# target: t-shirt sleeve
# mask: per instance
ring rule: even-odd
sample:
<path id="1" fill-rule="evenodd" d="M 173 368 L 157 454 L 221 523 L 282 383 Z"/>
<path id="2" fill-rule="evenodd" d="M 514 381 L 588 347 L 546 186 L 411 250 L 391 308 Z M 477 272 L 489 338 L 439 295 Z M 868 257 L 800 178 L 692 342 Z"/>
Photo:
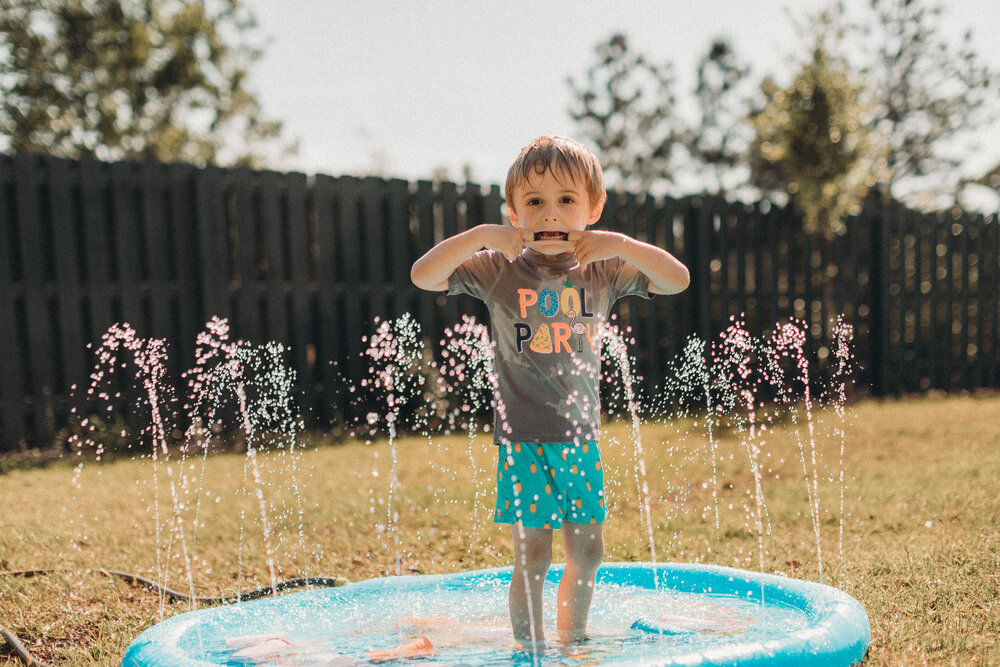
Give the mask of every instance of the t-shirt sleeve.
<path id="1" fill-rule="evenodd" d="M 467 294 L 484 301 L 489 297 L 500 278 L 502 265 L 509 262 L 499 253 L 489 250 L 483 250 L 474 254 L 457 268 L 449 278 L 447 295 Z"/>
<path id="2" fill-rule="evenodd" d="M 648 299 L 652 296 L 649 291 L 649 278 L 633 266 L 620 258 L 616 262 L 609 262 L 610 291 L 616 300 L 626 296 L 638 296 Z"/>

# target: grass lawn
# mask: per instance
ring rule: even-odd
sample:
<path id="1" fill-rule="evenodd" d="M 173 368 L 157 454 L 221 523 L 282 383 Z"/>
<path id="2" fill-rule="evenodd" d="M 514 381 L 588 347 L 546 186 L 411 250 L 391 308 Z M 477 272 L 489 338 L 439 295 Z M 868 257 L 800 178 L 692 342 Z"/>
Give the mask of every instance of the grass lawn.
<path id="1" fill-rule="evenodd" d="M 98 567 L 140 574 L 204 596 L 228 594 L 303 575 L 325 575 L 357 580 L 388 574 L 437 573 L 510 564 L 512 544 L 507 529 L 491 524 L 495 451 L 486 435 L 471 440 L 461 435 L 398 439 L 398 487 L 393 488 L 393 451 L 384 440 L 329 446 L 303 439 L 300 454 L 261 454 L 255 471 L 243 454 L 221 454 L 202 459 L 87 461 L 78 469 L 73 461 L 0 475 L 0 570 L 67 568 L 43 577 L 0 576 L 0 624 L 20 637 L 37 658 L 59 665 L 117 664 L 132 639 L 160 619 L 189 609 L 99 572 Z M 747 432 L 719 432 L 710 444 L 704 426 L 691 421 L 642 426 L 657 560 L 708 562 L 820 580 L 843 589 L 863 603 L 872 621 L 872 645 L 865 664 L 999 664 L 1000 652 L 1000 396 L 864 401 L 849 408 L 843 424 L 832 410 L 815 415 L 815 460 L 807 426 L 787 419 L 756 432 L 766 516 L 758 532 L 754 476 L 748 464 Z M 650 560 L 651 551 L 643 516 L 633 432 L 626 423 L 609 425 L 602 444 L 610 513 L 606 527 L 607 561 Z M 14 653 L 4 648 L 0 660 L 15 665 Z M 840 470 L 847 480 L 841 497 Z"/>

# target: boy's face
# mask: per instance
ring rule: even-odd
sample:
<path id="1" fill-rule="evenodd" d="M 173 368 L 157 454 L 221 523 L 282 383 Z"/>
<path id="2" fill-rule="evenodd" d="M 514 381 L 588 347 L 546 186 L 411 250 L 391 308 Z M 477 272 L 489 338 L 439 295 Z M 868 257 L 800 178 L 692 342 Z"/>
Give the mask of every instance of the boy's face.
<path id="1" fill-rule="evenodd" d="M 520 184 L 514 188 L 513 197 L 514 201 L 509 203 L 509 215 L 513 226 L 534 234 L 549 232 L 569 232 L 582 231 L 599 220 L 603 207 L 603 202 L 592 203 L 585 187 L 567 174 L 556 178 L 549 169 L 542 174 L 534 174 L 529 181 Z M 575 246 L 553 233 L 553 239 L 533 241 L 528 246 L 548 256 L 570 251 Z"/>

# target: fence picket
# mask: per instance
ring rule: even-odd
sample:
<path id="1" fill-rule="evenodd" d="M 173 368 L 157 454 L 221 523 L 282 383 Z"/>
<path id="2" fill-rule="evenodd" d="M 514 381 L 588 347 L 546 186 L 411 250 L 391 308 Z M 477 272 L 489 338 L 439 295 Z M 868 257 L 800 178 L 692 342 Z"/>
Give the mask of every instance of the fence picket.
<path id="1" fill-rule="evenodd" d="M 660 312 L 657 305 L 666 300 L 653 298 L 639 303 L 642 315 L 639 322 L 635 322 L 635 329 L 641 329 L 640 338 L 648 343 L 644 346 L 646 350 L 646 366 L 642 370 L 642 374 L 646 377 L 653 377 L 666 361 L 665 351 L 659 344 L 663 331 L 659 316 Z M 650 196 L 644 198 L 641 209 L 643 221 L 641 228 L 643 232 L 637 237 L 645 242 L 655 244 L 656 240 L 658 208 L 656 200 Z"/>
<path id="2" fill-rule="evenodd" d="M 337 209 L 336 227 L 339 241 L 339 254 L 342 272 L 340 278 L 342 283 L 337 286 L 344 298 L 342 337 L 344 350 L 341 362 L 347 377 L 356 382 L 362 378 L 361 339 L 359 334 L 370 330 L 369 321 L 363 308 L 362 293 L 363 272 L 362 267 L 363 250 L 361 246 L 362 234 L 359 212 L 361 185 L 358 179 L 351 177 L 338 178 L 339 205 Z"/>
<path id="3" fill-rule="evenodd" d="M 672 356 L 681 352 L 684 342 L 684 335 L 683 316 L 672 297 L 671 299 L 654 299 L 654 306 L 658 315 L 659 340 L 658 345 L 661 351 L 661 365 Z M 672 199 L 663 199 L 657 207 L 656 234 L 656 243 L 676 256 L 679 254 L 677 237 L 675 233 L 674 217 L 677 212 L 676 202 Z"/>
<path id="4" fill-rule="evenodd" d="M 343 341 L 338 332 L 344 318 L 340 308 L 336 285 L 337 281 L 337 244 L 334 211 L 337 204 L 334 178 L 320 174 L 314 181 L 313 195 L 318 252 L 317 279 L 318 320 L 316 324 L 317 332 L 317 358 L 316 371 L 322 384 L 322 401 L 325 406 L 335 406 L 339 393 Z"/>
<path id="5" fill-rule="evenodd" d="M 282 186 L 279 173 L 272 171 L 267 171 L 260 174 L 260 204 L 257 210 L 259 214 L 259 237 L 262 241 L 261 254 L 264 270 L 266 314 L 266 339 L 288 344 L 288 308 L 285 285 L 286 273 L 287 224 L 282 214 L 281 203 Z"/>
<path id="6" fill-rule="evenodd" d="M 712 232 L 711 236 L 717 244 L 717 249 L 710 259 L 710 270 L 714 277 L 712 293 L 719 296 L 711 301 L 716 308 L 712 316 L 712 321 L 720 321 L 732 313 L 733 305 L 730 301 L 735 299 L 741 310 L 745 309 L 739 294 L 730 283 L 730 256 L 732 245 L 729 238 L 730 234 L 726 221 L 724 202 L 712 201 L 709 205 L 709 213 L 712 226 Z"/>
<path id="7" fill-rule="evenodd" d="M 871 361 L 872 374 L 871 381 L 877 395 L 883 395 L 888 392 L 889 336 L 888 316 L 889 312 L 889 272 L 887 252 L 888 238 L 888 225 L 884 215 L 884 209 L 879 205 L 866 221 L 870 231 L 870 262 L 871 270 L 869 284 L 870 291 L 869 300 L 870 307 L 869 324 L 869 357 Z"/>
<path id="8" fill-rule="evenodd" d="M 83 232 L 82 260 L 86 281 L 86 292 L 90 326 L 88 342 L 100 341 L 100 337 L 115 320 L 112 290 L 113 285 L 111 249 L 108 208 L 109 196 L 108 171 L 105 164 L 92 160 L 84 160 L 79 163 Z"/>
<path id="9" fill-rule="evenodd" d="M 444 237 L 437 232 L 435 222 L 433 184 L 428 181 L 418 181 L 415 208 L 417 219 L 417 245 L 414 260 L 428 251 Z M 437 308 L 438 294 L 427 291 L 421 290 L 417 299 L 419 306 L 417 317 L 433 339 L 439 337 L 443 331 L 442 319 Z"/>
<path id="10" fill-rule="evenodd" d="M 142 290 L 142 261 L 145 251 L 140 234 L 136 195 L 135 163 L 116 163 L 111 165 L 112 211 L 113 230 L 112 243 L 114 250 L 112 266 L 118 268 L 113 274 L 117 279 L 118 287 L 119 319 L 135 328 L 140 335 L 150 335 L 146 321 Z"/>
<path id="11" fill-rule="evenodd" d="M 960 288 L 959 301 L 960 313 L 958 317 L 960 329 L 957 358 L 960 362 L 958 386 L 967 386 L 971 370 L 969 364 L 969 354 L 970 338 L 969 331 L 970 321 L 969 317 L 970 291 L 970 264 L 969 241 L 971 222 L 968 214 L 964 214 L 952 223 L 959 226 L 954 229 L 960 230 L 958 236 L 958 252 L 955 259 L 961 264 L 960 279 Z"/>
<path id="12" fill-rule="evenodd" d="M 209 167 L 197 174 L 195 181 L 196 233 L 195 241 L 198 249 L 200 289 L 202 308 L 200 315 L 204 323 L 214 316 L 227 319 L 233 316 L 232 286 L 230 272 L 233 260 L 230 250 L 230 234 L 226 221 L 228 217 L 228 195 L 225 185 L 225 171 L 216 167 Z"/>
<path id="13" fill-rule="evenodd" d="M 451 238 L 459 232 L 458 223 L 458 205 L 457 184 L 445 181 L 439 184 L 439 199 L 441 214 L 441 226 L 444 238 Z M 461 320 L 460 300 L 452 298 L 446 300 L 444 306 L 444 319 L 443 324 L 446 326 Z"/>
<path id="14" fill-rule="evenodd" d="M 688 324 L 693 328 L 693 333 L 706 340 L 711 337 L 711 302 L 710 231 L 711 220 L 700 198 L 688 198 L 688 209 L 686 213 L 685 229 L 688 235 L 684 244 L 684 260 L 688 267 L 691 275 L 691 283 L 688 289 L 688 309 L 691 314 L 688 319 Z"/>
<path id="15" fill-rule="evenodd" d="M 929 291 L 926 297 L 924 324 L 926 331 L 926 379 L 922 381 L 925 389 L 941 387 L 941 333 L 938 326 L 939 288 L 938 269 L 940 258 L 937 251 L 938 245 L 939 226 L 934 219 L 923 218 L 920 223 L 926 249 L 926 274 L 929 285 Z"/>
<path id="16" fill-rule="evenodd" d="M 733 280 L 732 288 L 740 290 L 742 294 L 741 302 L 743 310 L 756 312 L 756 304 L 753 298 L 753 291 L 749 290 L 747 285 L 748 279 L 747 248 L 748 250 L 747 209 L 745 205 L 737 203 L 732 206 L 731 216 L 734 239 L 734 251 L 735 273 Z"/>
<path id="17" fill-rule="evenodd" d="M 80 343 L 87 338 L 83 308 L 83 293 L 81 287 L 77 221 L 75 201 L 73 195 L 74 176 L 71 172 L 71 162 L 64 160 L 53 160 L 49 165 L 51 211 L 53 227 L 52 243 L 53 249 L 52 262 L 54 266 L 56 291 L 59 374 L 58 385 L 64 387 L 73 383 L 72 377 L 81 380 L 86 377 L 85 347 Z M 66 401 L 62 392 L 57 392 L 56 400 Z M 67 406 L 60 406 L 60 412 L 65 412 Z"/>
<path id="18" fill-rule="evenodd" d="M 989 285 L 986 302 L 989 308 L 985 308 L 987 320 L 990 324 L 990 334 L 987 338 L 990 342 L 990 354 L 982 357 L 986 366 L 986 379 L 983 386 L 990 387 L 997 387 L 1000 377 L 1000 215 L 994 213 L 985 225 L 984 232 L 987 236 L 985 257 L 989 259 L 989 271 L 985 282 Z"/>
<path id="19" fill-rule="evenodd" d="M 410 279 L 410 267 L 417 252 L 410 227 L 410 196 L 408 182 L 398 179 L 389 181 L 387 218 L 389 263 L 390 267 L 392 304 L 391 311 L 397 317 L 412 311 L 415 306 L 413 299 L 415 288 Z"/>
<path id="20" fill-rule="evenodd" d="M 488 193 L 484 198 L 484 218 L 482 222 L 489 224 L 502 224 L 503 220 L 502 206 L 503 200 L 499 186 L 495 185 L 491 185 Z"/>
<path id="21" fill-rule="evenodd" d="M 233 211 L 235 216 L 237 285 L 238 321 L 237 335 L 248 340 L 262 340 L 263 330 L 260 311 L 258 239 L 255 216 L 257 206 L 254 200 L 253 174 L 247 169 L 238 169 L 233 174 Z"/>
<path id="22" fill-rule="evenodd" d="M 957 260 L 955 256 L 955 239 L 951 225 L 944 216 L 939 216 L 939 225 L 942 229 L 946 251 L 944 256 L 945 272 L 944 286 L 945 284 L 943 311 L 940 315 L 939 324 L 944 333 L 943 339 L 945 343 L 943 350 L 944 365 L 945 373 L 943 389 L 949 390 L 953 388 L 958 375 L 955 362 L 955 352 L 957 345 L 957 336 L 954 328 L 955 322 L 955 302 L 957 271 Z"/>
<path id="23" fill-rule="evenodd" d="M 921 221 L 910 217 L 904 209 L 899 218 L 900 229 L 898 233 L 900 237 L 902 265 L 897 280 L 903 280 L 900 298 L 904 305 L 901 310 L 902 323 L 900 349 L 898 357 L 901 363 L 908 358 L 905 369 L 900 369 L 900 377 L 907 376 L 901 381 L 909 386 L 927 382 L 927 357 L 922 351 L 926 346 L 923 314 L 926 309 L 926 302 L 920 288 L 925 263 L 925 254 L 922 248 Z"/>
<path id="24" fill-rule="evenodd" d="M 141 203 L 142 236 L 145 242 L 144 253 L 147 279 L 145 284 L 150 313 L 150 330 L 145 334 L 175 342 L 179 333 L 174 329 L 175 321 L 171 305 L 173 295 L 170 286 L 170 269 L 171 259 L 169 235 L 167 227 L 164 166 L 158 163 L 146 162 L 139 165 L 139 184 Z M 176 365 L 171 369 L 176 372 L 179 366 L 176 355 L 171 355 L 170 361 Z"/>
<path id="25" fill-rule="evenodd" d="M 928 385 L 929 377 L 926 333 L 927 333 L 926 319 L 927 302 L 923 288 L 926 277 L 926 248 L 924 227 L 919 220 L 910 221 L 910 232 L 913 237 L 912 245 L 913 251 L 912 273 L 913 277 L 911 296 L 913 302 L 911 310 L 913 333 L 913 346 L 915 358 L 912 364 L 916 386 Z"/>
<path id="26" fill-rule="evenodd" d="M 19 255 L 23 274 L 24 318 L 29 332 L 24 349 L 30 420 L 29 436 L 44 441 L 51 438 L 55 429 L 53 395 L 58 390 L 53 351 L 55 341 L 51 311 L 52 301 L 48 283 L 52 265 L 45 259 L 51 255 L 45 240 L 51 239 L 51 229 L 42 214 L 40 191 L 44 184 L 43 175 L 39 173 L 39 160 L 32 156 L 19 155 L 14 157 L 14 197 L 19 215 L 27 224 L 17 224 L 20 241 Z"/>
<path id="27" fill-rule="evenodd" d="M 206 287 L 198 282 L 198 254 L 195 249 L 197 236 L 195 225 L 197 219 L 193 197 L 194 168 L 180 163 L 167 166 L 167 200 L 169 211 L 168 221 L 171 273 L 169 277 L 172 297 L 172 313 L 176 320 L 178 339 L 173 342 L 183 368 L 190 368 L 194 362 L 194 351 L 197 335 L 203 324 L 201 299 Z"/>
<path id="28" fill-rule="evenodd" d="M 766 235 L 764 228 L 767 221 L 766 214 L 761 208 L 761 203 L 755 203 L 753 221 L 753 242 L 752 247 L 758 251 L 754 252 L 753 262 L 755 317 L 760 318 L 764 317 L 767 302 L 765 283 L 765 254 L 763 250 Z M 757 322 L 762 321 L 758 318 Z"/>
<path id="29" fill-rule="evenodd" d="M 27 443 L 26 407 L 25 400 L 30 394 L 26 385 L 25 351 L 21 345 L 21 333 L 23 329 L 20 304 L 24 295 L 18 295 L 18 276 L 15 271 L 16 256 L 19 252 L 12 244 L 9 232 L 15 229 L 15 212 L 11 206 L 14 199 L 13 193 L 14 163 L 11 157 L 0 155 L 0 231 L 0 288 L 0 342 L 0 366 L 3 370 L 0 374 L 0 427 L 3 431 L 3 438 L 0 442 L 0 451 L 17 449 Z"/>
<path id="30" fill-rule="evenodd" d="M 386 232 L 386 214 L 383 198 L 385 182 L 374 177 L 367 177 L 362 183 L 361 203 L 362 207 L 362 214 L 359 220 L 364 240 L 354 247 L 356 253 L 364 257 L 364 283 L 370 312 L 365 316 L 367 321 L 376 315 L 384 320 L 389 314 L 386 308 L 387 292 L 383 287 L 387 282 L 386 277 L 387 241 L 392 236 Z"/>
<path id="31" fill-rule="evenodd" d="M 310 279 L 315 269 L 314 255 L 312 246 L 308 213 L 309 195 L 306 176 L 300 172 L 287 175 L 285 198 L 289 260 L 290 294 L 290 318 L 288 330 L 288 340 L 299 378 L 299 384 L 307 389 L 306 396 L 312 396 L 317 389 L 316 342 L 322 335 L 314 321 L 313 310 L 316 292 Z M 323 409 L 311 399 L 308 406 L 313 410 Z"/>
<path id="32" fill-rule="evenodd" d="M 970 375 L 969 382 L 978 385 L 982 384 L 985 370 L 982 360 L 986 345 L 985 332 L 985 310 L 983 280 L 986 261 L 983 252 L 984 245 L 985 221 L 982 215 L 978 215 L 972 222 L 969 229 L 974 235 L 974 250 L 970 260 L 975 259 L 974 301 L 975 305 L 975 352 L 968 355 L 970 363 L 974 362 L 974 367 L 970 368 Z"/>
<path id="33" fill-rule="evenodd" d="M 909 225 L 905 212 L 891 206 L 886 213 L 887 235 L 889 239 L 888 254 L 889 285 L 898 284 L 900 289 L 890 293 L 889 300 L 891 310 L 888 316 L 890 332 L 889 348 L 892 361 L 891 381 L 897 385 L 904 380 L 903 376 L 910 370 L 902 363 L 906 357 L 908 345 L 907 340 L 907 320 L 908 306 L 905 292 L 902 288 L 907 280 L 907 251 L 905 241 Z M 898 350 L 898 354 L 892 355 L 892 350 Z"/>

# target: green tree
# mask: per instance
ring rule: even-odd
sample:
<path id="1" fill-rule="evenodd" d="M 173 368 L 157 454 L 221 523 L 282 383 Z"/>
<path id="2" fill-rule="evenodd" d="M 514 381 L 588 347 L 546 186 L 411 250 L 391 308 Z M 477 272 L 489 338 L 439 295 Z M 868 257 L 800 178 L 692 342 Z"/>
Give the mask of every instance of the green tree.
<path id="1" fill-rule="evenodd" d="M 699 113 L 699 120 L 683 133 L 683 144 L 691 159 L 690 171 L 701 176 L 707 193 L 725 195 L 727 175 L 745 164 L 750 141 L 750 127 L 745 121 L 746 112 L 742 108 L 745 102 L 741 89 L 750 69 L 739 61 L 728 40 L 720 37 L 713 40 L 706 55 L 699 62 L 695 92 Z M 740 186 L 739 180 L 746 177 L 738 175 L 734 184 Z"/>
<path id="2" fill-rule="evenodd" d="M 872 175 L 875 147 L 864 124 L 866 110 L 862 97 L 864 89 L 855 79 L 846 63 L 832 59 L 823 45 L 816 45 L 811 60 L 803 64 L 790 85 L 781 87 L 768 77 L 760 86 L 767 103 L 749 117 L 757 134 L 750 149 L 751 183 L 765 193 L 787 193 L 803 216 L 807 230 L 832 234 L 841 231 L 843 217 L 858 210 L 861 198 L 875 182 Z"/>
<path id="3" fill-rule="evenodd" d="M 647 190 L 656 182 L 672 182 L 674 173 L 674 150 L 681 138 L 683 131 L 674 114 L 673 75 L 669 65 L 658 65 L 630 49 L 625 34 L 615 34 L 596 48 L 597 62 L 588 69 L 584 85 L 569 77 L 568 82 L 575 98 L 575 105 L 570 110 L 570 115 L 578 124 L 584 138 L 593 142 L 606 172 L 624 188 L 639 191 Z"/>
<path id="4" fill-rule="evenodd" d="M 0 130 L 9 150 L 73 158 L 91 156 L 106 160 L 131 159 L 261 165 L 278 140 L 282 124 L 264 119 L 257 99 L 245 87 L 248 69 L 261 53 L 241 40 L 254 26 L 254 19 L 239 0 L 206 0 L 197 3 L 180 0 L 0 0 Z"/>
<path id="5" fill-rule="evenodd" d="M 883 184 L 895 198 L 907 198 L 912 204 L 931 203 L 938 195 L 954 195 L 961 182 L 959 166 L 971 147 L 961 145 L 964 141 L 974 141 L 977 132 L 995 123 L 1000 112 L 1000 72 L 985 65 L 972 47 L 970 30 L 966 32 L 960 43 L 950 42 L 941 36 L 942 4 L 920 0 L 869 0 L 867 7 L 856 20 L 845 20 L 842 3 L 831 4 L 825 15 L 835 17 L 833 22 L 813 21 L 818 30 L 837 30 L 844 34 L 842 58 L 852 62 L 867 82 L 872 97 L 867 124 L 881 134 L 886 168 L 879 173 Z"/>
<path id="6" fill-rule="evenodd" d="M 669 64 L 655 64 L 643 54 L 631 50 L 625 35 L 615 34 L 596 48 L 597 62 L 589 68 L 584 85 L 569 77 L 569 83 L 576 101 L 569 114 L 577 123 L 583 136 L 595 144 L 605 169 L 620 186 L 636 191 L 677 184 L 676 174 L 684 173 L 686 183 L 697 178 L 704 193 L 724 194 L 729 187 L 738 187 L 745 183 L 746 150 L 752 133 L 747 125 L 743 87 L 749 70 L 737 58 L 727 39 L 715 38 L 699 63 L 695 93 L 699 115 L 694 123 L 689 124 L 675 114 L 674 74 Z"/>

